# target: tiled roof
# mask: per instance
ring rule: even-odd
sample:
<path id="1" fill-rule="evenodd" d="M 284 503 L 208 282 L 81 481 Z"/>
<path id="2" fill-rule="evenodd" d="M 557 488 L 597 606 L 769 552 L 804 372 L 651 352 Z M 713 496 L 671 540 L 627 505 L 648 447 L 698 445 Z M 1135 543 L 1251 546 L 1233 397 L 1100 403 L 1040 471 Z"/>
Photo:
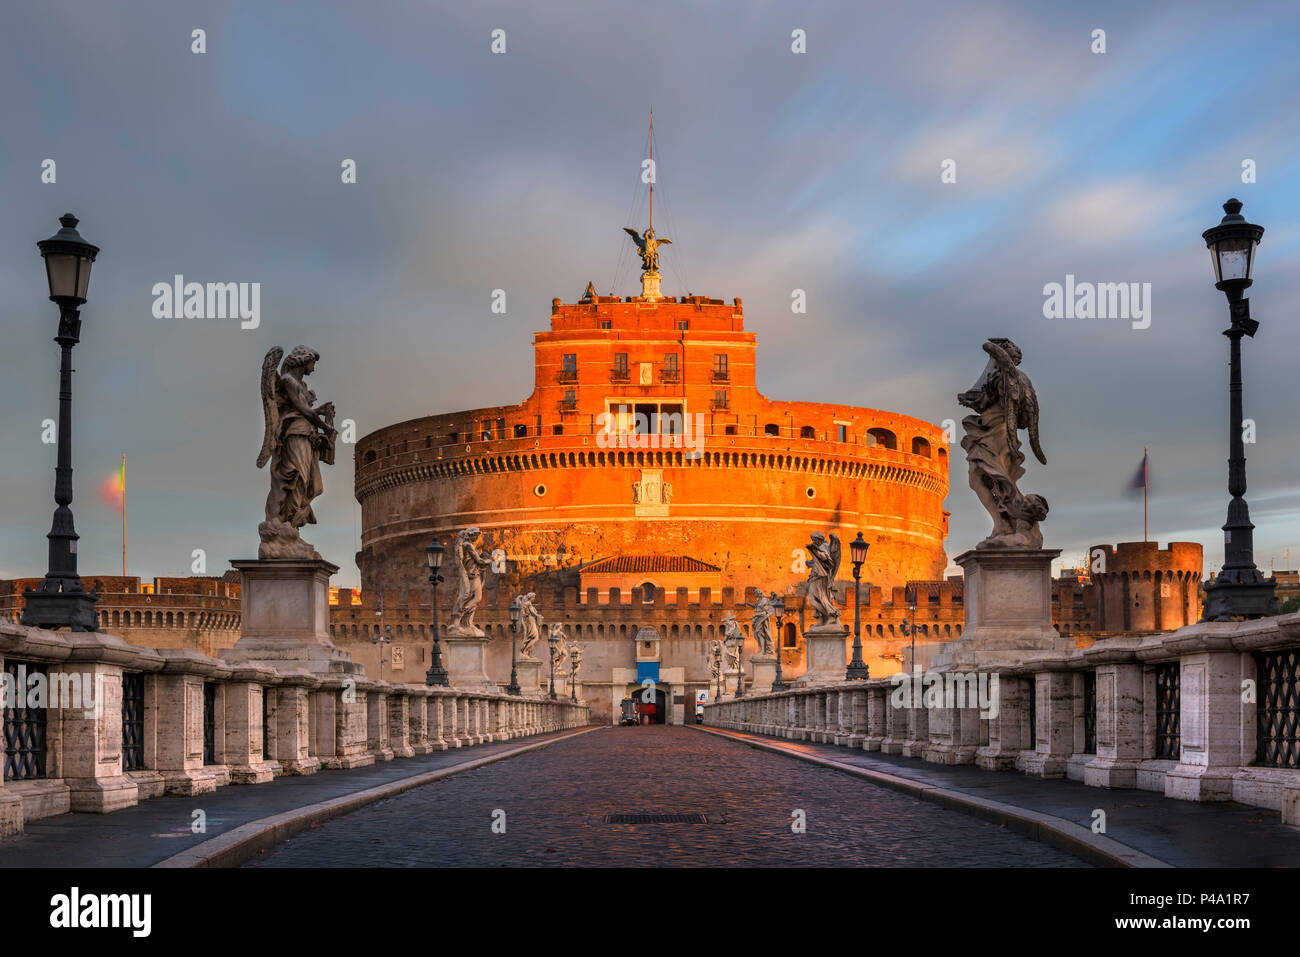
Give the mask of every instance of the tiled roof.
<path id="1" fill-rule="evenodd" d="M 595 561 L 581 568 L 581 573 L 626 574 L 703 573 L 713 573 L 720 572 L 720 567 L 686 556 L 645 556 L 625 555 L 611 557 Z"/>

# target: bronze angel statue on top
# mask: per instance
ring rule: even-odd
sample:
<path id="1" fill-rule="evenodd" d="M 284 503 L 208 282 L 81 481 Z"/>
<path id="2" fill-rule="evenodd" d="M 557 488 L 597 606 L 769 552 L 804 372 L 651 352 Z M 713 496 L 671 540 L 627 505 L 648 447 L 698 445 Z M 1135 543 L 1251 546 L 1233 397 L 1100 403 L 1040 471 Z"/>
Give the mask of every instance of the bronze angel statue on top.
<path id="1" fill-rule="evenodd" d="M 652 225 L 643 234 L 630 227 L 624 227 L 624 231 L 633 239 L 643 263 L 643 272 L 650 273 L 657 273 L 659 268 L 659 259 L 658 246 L 672 244 L 671 239 L 657 238 Z"/>
<path id="2" fill-rule="evenodd" d="M 993 519 L 993 532 L 977 548 L 1042 548 L 1043 536 L 1038 526 L 1048 513 L 1047 501 L 1039 494 L 1022 495 L 1016 483 L 1025 473 L 1019 430 L 1027 430 L 1030 447 L 1042 465 L 1047 461 L 1039 443 L 1039 411 L 1036 393 L 1027 375 L 1019 367 L 1023 353 L 1009 338 L 990 338 L 982 347 L 990 357 L 983 372 L 971 390 L 958 395 L 958 402 L 976 412 L 963 418 L 964 435 L 961 444 L 967 455 L 969 483 Z"/>
<path id="3" fill-rule="evenodd" d="M 324 491 L 319 463 L 334 464 L 337 431 L 334 427 L 335 408 L 331 402 L 315 406 L 316 395 L 307 385 L 304 379 L 314 371 L 319 353 L 304 346 L 297 346 L 286 358 L 280 346 L 269 350 L 262 363 L 261 390 L 265 424 L 264 439 L 256 464 L 259 469 L 270 462 L 271 487 L 265 504 L 265 519 L 259 526 L 259 559 L 321 559 L 315 548 L 300 538 L 299 529 L 305 524 L 317 522 L 310 503 Z"/>

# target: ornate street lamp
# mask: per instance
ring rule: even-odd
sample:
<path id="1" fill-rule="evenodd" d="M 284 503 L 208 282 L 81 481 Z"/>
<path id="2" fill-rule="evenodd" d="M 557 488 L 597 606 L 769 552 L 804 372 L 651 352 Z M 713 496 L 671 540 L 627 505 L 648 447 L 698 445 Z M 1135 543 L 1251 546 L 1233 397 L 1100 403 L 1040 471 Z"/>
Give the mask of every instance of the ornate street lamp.
<path id="1" fill-rule="evenodd" d="M 385 625 L 382 636 L 377 627 L 372 639 L 372 644 L 378 646 L 382 643 L 391 645 L 392 641 L 392 632 L 391 625 Z M 382 672 L 384 660 L 383 653 L 383 648 L 379 646 L 379 680 L 383 682 Z"/>
<path id="2" fill-rule="evenodd" d="M 869 546 L 859 530 L 856 538 L 850 544 L 850 548 L 855 586 L 855 610 L 853 656 L 846 670 L 846 680 L 864 680 L 870 678 L 868 665 L 863 661 L 860 634 L 861 625 L 860 618 L 860 585 L 861 569 L 866 559 Z"/>
<path id="3" fill-rule="evenodd" d="M 1228 489 L 1231 495 L 1224 531 L 1225 561 L 1218 575 L 1205 586 L 1206 596 L 1202 620 L 1250 619 L 1278 614 L 1274 579 L 1265 580 L 1253 559 L 1253 528 L 1244 496 L 1247 488 L 1244 456 L 1241 341 L 1243 335 L 1253 338 L 1260 324 L 1250 316 L 1249 299 L 1242 296 L 1251 285 L 1255 251 L 1265 229 L 1247 222 L 1240 214 L 1242 203 L 1234 198 L 1223 204 L 1225 215 L 1219 225 L 1203 232 L 1203 237 L 1211 253 L 1217 288 L 1225 293 L 1229 303 L 1230 327 L 1222 333 L 1230 339 L 1230 449 Z"/>
<path id="4" fill-rule="evenodd" d="M 516 651 L 517 642 L 516 638 L 518 625 L 521 615 L 519 597 L 515 596 L 512 600 L 509 609 L 510 628 L 512 639 L 512 663 L 511 678 L 506 690 L 509 695 L 521 696 L 521 690 L 517 680 Z"/>
<path id="5" fill-rule="evenodd" d="M 578 650 L 576 644 L 570 650 L 570 700 L 576 703 L 576 672 L 574 658 L 574 652 Z"/>
<path id="6" fill-rule="evenodd" d="M 85 241 L 75 228 L 79 220 L 70 213 L 60 217 L 61 229 L 53 236 L 36 244 L 45 262 L 50 300 L 59 305 L 60 317 L 56 341 L 61 347 L 60 382 L 55 493 L 56 507 L 48 540 L 48 573 L 36 588 L 24 591 L 25 607 L 21 621 L 23 625 L 53 629 L 67 627 L 74 631 L 96 631 L 96 594 L 85 592 L 77 571 L 77 535 L 70 505 L 73 499 L 71 452 L 71 348 L 78 343 L 81 324 L 79 309 L 86 301 L 91 267 L 100 248 Z"/>
<path id="7" fill-rule="evenodd" d="M 915 603 L 908 604 L 908 618 L 903 622 L 904 633 L 911 636 L 910 665 L 914 673 L 916 669 L 915 648 L 915 631 L 914 618 L 916 607 Z"/>
<path id="8" fill-rule="evenodd" d="M 549 698 L 556 701 L 555 682 L 555 653 L 558 642 L 557 636 L 552 632 L 548 637 L 549 656 L 551 665 L 550 672 Z"/>
<path id="9" fill-rule="evenodd" d="M 426 549 L 426 558 L 430 574 L 428 580 L 432 588 L 431 600 L 433 615 L 433 641 L 430 667 L 426 672 L 426 686 L 449 686 L 449 674 L 442 664 L 439 632 L 437 586 L 444 580 L 439 573 L 443 560 L 445 550 L 440 540 L 434 539 Z"/>
<path id="10" fill-rule="evenodd" d="M 783 649 L 782 620 L 785 613 L 785 605 L 783 599 L 775 592 L 771 592 L 770 600 L 773 615 L 776 620 L 776 666 L 775 677 L 770 690 L 774 692 L 786 690 L 787 686 L 783 680 L 782 671 L 782 653 Z"/>
<path id="11" fill-rule="evenodd" d="M 741 632 L 741 638 L 738 644 L 737 653 L 737 669 L 738 667 L 736 686 L 734 697 L 737 698 L 743 697 L 745 693 L 743 687 L 742 679 L 743 675 L 742 657 L 743 649 L 743 632 Z"/>

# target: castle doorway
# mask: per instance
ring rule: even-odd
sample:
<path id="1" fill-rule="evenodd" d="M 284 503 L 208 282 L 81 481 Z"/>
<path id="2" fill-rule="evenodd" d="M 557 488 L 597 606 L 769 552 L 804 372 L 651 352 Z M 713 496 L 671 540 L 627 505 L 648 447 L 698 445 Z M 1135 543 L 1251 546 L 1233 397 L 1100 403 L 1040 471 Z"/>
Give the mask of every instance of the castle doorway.
<path id="1" fill-rule="evenodd" d="M 636 711 L 640 724 L 667 724 L 667 719 L 669 697 L 666 686 L 658 685 L 642 685 L 630 684 L 626 694 L 636 702 Z"/>

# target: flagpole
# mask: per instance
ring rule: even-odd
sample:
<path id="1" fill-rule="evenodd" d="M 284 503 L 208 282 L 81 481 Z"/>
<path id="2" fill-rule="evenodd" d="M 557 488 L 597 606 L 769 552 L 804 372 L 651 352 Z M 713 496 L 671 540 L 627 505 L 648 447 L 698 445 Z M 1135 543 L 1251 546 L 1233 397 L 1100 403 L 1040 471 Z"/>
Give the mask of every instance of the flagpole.
<path id="1" fill-rule="evenodd" d="M 1148 505 L 1149 483 L 1149 453 L 1147 447 L 1144 448 L 1144 543 L 1149 542 L 1148 529 Z"/>
<path id="2" fill-rule="evenodd" d="M 126 493 L 125 476 L 126 458 L 125 453 L 122 454 L 121 477 L 122 515 L 122 575 L 126 578 Z"/>

